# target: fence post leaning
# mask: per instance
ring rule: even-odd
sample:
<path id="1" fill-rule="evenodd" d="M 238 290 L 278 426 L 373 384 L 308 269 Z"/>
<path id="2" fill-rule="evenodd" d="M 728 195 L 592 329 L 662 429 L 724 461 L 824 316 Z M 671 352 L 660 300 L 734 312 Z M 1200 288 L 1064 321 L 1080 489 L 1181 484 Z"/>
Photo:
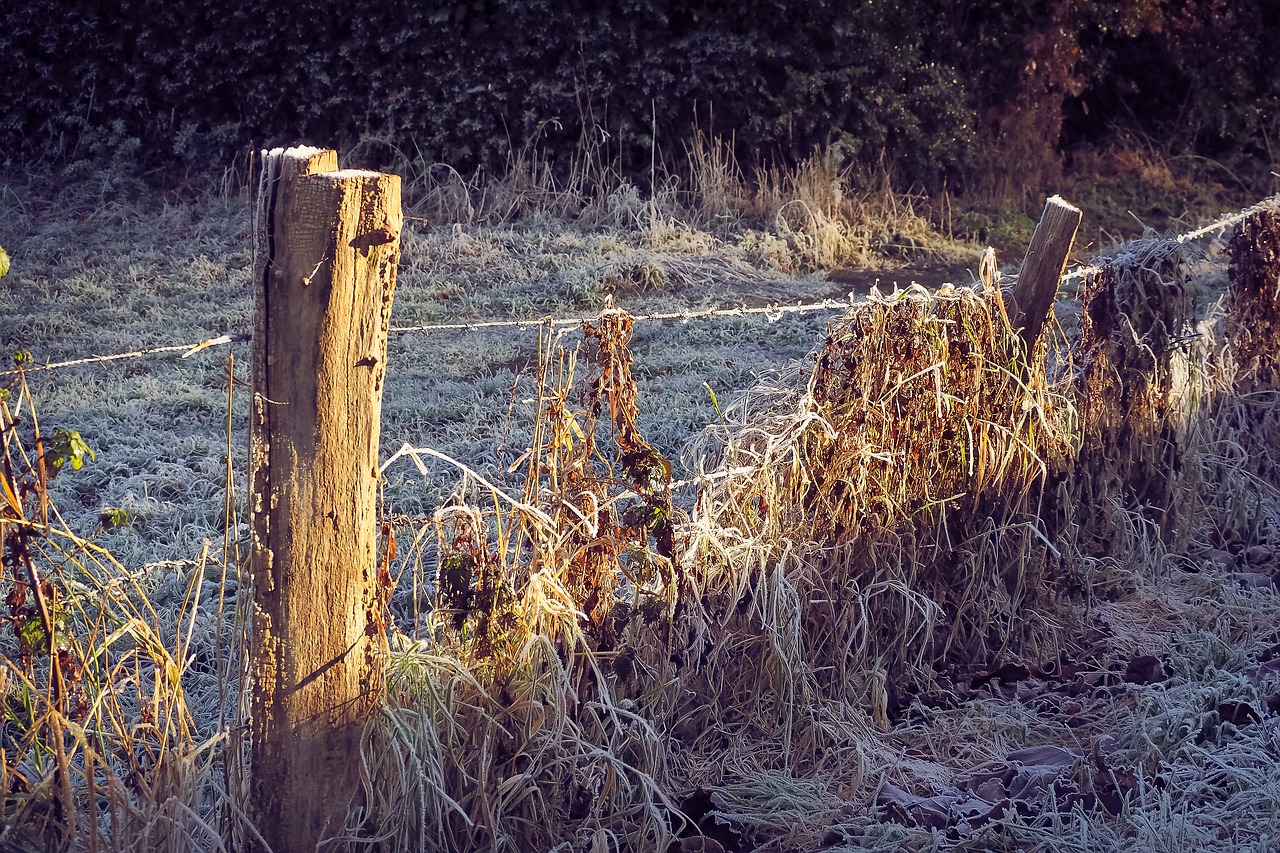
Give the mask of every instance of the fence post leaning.
<path id="1" fill-rule="evenodd" d="M 399 177 L 372 172 L 337 169 L 336 152 L 311 148 L 264 151 L 256 212 L 254 276 L 256 293 L 250 447 L 252 618 L 249 667 L 252 679 L 249 816 L 274 853 L 314 852 L 318 840 L 338 834 L 358 783 L 360 731 L 382 695 L 385 589 L 379 584 L 376 562 L 376 492 L 381 398 L 402 220 Z"/>
<path id="2" fill-rule="evenodd" d="M 1055 194 L 1048 199 L 1041 219 L 1034 232 L 1018 278 L 1008 315 L 1013 329 L 1020 329 L 1029 354 L 1034 346 L 1056 298 L 1057 292 L 1083 213 Z"/>

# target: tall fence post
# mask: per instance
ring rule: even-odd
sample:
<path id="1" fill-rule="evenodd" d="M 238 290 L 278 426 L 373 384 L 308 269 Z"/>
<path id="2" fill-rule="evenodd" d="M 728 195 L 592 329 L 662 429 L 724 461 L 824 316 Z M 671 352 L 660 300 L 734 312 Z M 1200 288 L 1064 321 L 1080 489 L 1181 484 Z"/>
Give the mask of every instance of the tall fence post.
<path id="1" fill-rule="evenodd" d="M 376 569 L 376 493 L 381 398 L 402 220 L 399 177 L 364 171 L 338 171 L 335 151 L 293 148 L 263 152 L 255 241 L 256 298 L 250 440 L 252 615 L 250 669 L 252 677 L 250 818 L 274 853 L 313 853 L 319 840 L 339 834 L 358 782 L 360 732 L 383 693 L 383 600 Z"/>
<path id="2" fill-rule="evenodd" d="M 1022 329 L 1021 334 L 1029 353 L 1037 340 L 1054 301 L 1083 213 L 1056 194 L 1048 199 L 1041 219 L 1035 230 L 1020 272 L 1013 297 L 1009 318 L 1014 329 Z"/>

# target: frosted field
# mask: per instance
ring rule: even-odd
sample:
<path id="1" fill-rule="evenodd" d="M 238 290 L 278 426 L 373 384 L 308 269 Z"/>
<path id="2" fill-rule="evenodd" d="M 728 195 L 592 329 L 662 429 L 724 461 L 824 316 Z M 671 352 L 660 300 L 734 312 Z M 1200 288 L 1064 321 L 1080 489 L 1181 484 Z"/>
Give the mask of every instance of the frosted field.
<path id="1" fill-rule="evenodd" d="M 609 302 L 638 314 L 811 302 L 840 295 L 840 285 L 815 278 L 797 279 L 751 267 L 729 247 L 707 255 L 709 240 L 651 248 L 641 234 L 581 233 L 553 223 L 520 228 L 461 229 L 409 223 L 405 230 L 392 327 L 519 319 L 531 322 L 509 328 L 392 333 L 381 433 L 384 459 L 407 442 L 432 447 L 493 474 L 517 457 L 531 418 L 526 375 L 536 361 L 539 318 L 592 316 Z M 15 266 L 0 288 L 0 345 L 9 353 L 25 347 L 39 364 L 188 343 L 247 332 L 252 325 L 250 208 L 235 200 L 149 210 L 102 208 L 88 215 L 24 215 L 18 207 L 0 232 Z M 198 552 L 205 537 L 220 543 L 226 475 L 229 356 L 235 359 L 230 445 L 238 483 L 243 481 L 246 405 L 250 375 L 247 343 L 211 347 L 184 360 L 179 352 L 29 374 L 43 424 L 78 429 L 97 454 L 97 462 L 56 484 L 68 514 L 94 521 L 101 506 L 123 507 L 134 521 L 132 529 L 106 535 L 102 542 L 127 563 L 181 560 Z M 834 310 L 769 317 L 762 315 L 637 323 L 634 350 L 645 434 L 674 461 L 690 436 L 717 418 L 711 392 L 723 404 L 765 372 L 783 368 L 812 351 Z M 388 503 L 393 514 L 431 514 L 440 489 L 407 469 L 388 471 Z M 580 337 L 574 325 L 557 326 L 571 345 Z"/>
<path id="2" fill-rule="evenodd" d="M 945 692 L 899 702 L 881 729 L 862 723 L 863 707 L 848 706 L 850 740 L 800 774 L 771 743 L 750 749 L 709 729 L 652 733 L 663 746 L 672 799 L 692 815 L 703 796 L 703 829 L 731 826 L 722 849 L 795 850 L 1276 850 L 1280 832 L 1280 606 L 1267 578 L 1280 532 L 1280 493 L 1239 473 L 1247 435 L 1201 445 L 1190 460 L 1222 485 L 1203 510 L 1236 519 L 1253 539 L 1168 553 L 1144 538 L 1142 519 L 1133 519 L 1133 553 L 1128 563 L 1098 567 L 1099 577 L 1124 579 L 1098 607 L 1091 653 L 1055 671 L 1048 660 L 976 661 L 972 671 L 943 673 Z M 406 443 L 432 447 L 499 481 L 524 449 L 533 413 L 529 400 L 539 317 L 591 316 L 610 303 L 640 314 L 843 299 L 845 286 L 818 277 L 785 275 L 746 241 L 722 242 L 689 228 L 649 234 L 623 230 L 578 230 L 551 219 L 517 227 L 440 227 L 412 221 L 406 230 L 393 319 L 396 328 L 518 319 L 527 326 L 393 333 L 382 425 L 383 459 Z M 200 619 L 190 619 L 195 655 L 209 657 L 219 629 L 212 612 L 221 595 L 235 592 L 236 561 L 223 554 L 229 453 L 236 514 L 243 515 L 248 346 L 238 342 L 193 354 L 135 358 L 28 374 L 43 430 L 78 429 L 97 459 L 55 481 L 52 495 L 72 528 L 105 547 L 141 579 L 171 636 L 190 593 L 196 557 L 209 542 Z M 186 343 L 249 331 L 250 206 L 240 198 L 147 208 L 105 205 L 69 211 L 15 189 L 4 196 L 0 236 L 14 267 L 0 285 L 0 348 L 30 350 L 37 364 Z M 763 380 L 785 384 L 825 336 L 834 311 L 637 322 L 633 347 L 643 433 L 683 477 L 681 449 L 741 392 Z M 449 465 L 434 464 L 426 480 L 404 459 L 387 472 L 386 507 L 391 516 L 428 517 L 458 481 Z M 183 676 L 198 729 L 208 737 L 217 726 L 216 680 L 194 669 Z M 1196 295 L 1204 308 L 1223 284 L 1220 259 L 1212 256 Z M 408 645 L 395 677 L 441 664 Z M 105 507 L 126 509 L 132 523 L 124 529 L 94 532 Z M 402 587 L 392 605 L 405 628 L 412 596 Z M 413 746 L 423 749 L 433 721 L 424 710 Z M 882 274 L 889 283 L 917 276 L 902 270 Z M 805 706 L 827 724 L 830 706 Z M 576 749 L 595 750 L 583 728 Z M 243 521 L 228 539 L 242 546 Z"/>

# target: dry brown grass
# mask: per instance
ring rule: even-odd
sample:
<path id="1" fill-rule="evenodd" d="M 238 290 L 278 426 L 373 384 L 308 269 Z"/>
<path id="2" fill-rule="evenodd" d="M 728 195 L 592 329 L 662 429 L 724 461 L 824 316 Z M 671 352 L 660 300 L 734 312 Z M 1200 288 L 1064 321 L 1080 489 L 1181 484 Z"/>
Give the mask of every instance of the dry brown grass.
<path id="1" fill-rule="evenodd" d="M 177 607 L 154 605 L 146 571 L 129 571 L 93 539 L 76 535 L 48 499 L 48 481 L 81 466 L 59 446 L 59 433 L 42 433 L 30 390 L 21 374 L 0 401 L 0 429 L 4 433 L 0 530 L 8 588 L 9 628 L 0 639 L 0 695 L 3 699 L 4 745 L 0 752 L 0 846 L 7 850 L 226 850 L 249 829 L 238 815 L 233 778 L 242 770 L 233 759 L 240 737 L 233 721 L 244 612 L 226 594 L 226 569 L 209 560 L 209 542 L 178 583 Z M 201 601 L 212 585 L 215 602 Z M 210 716 L 220 722 L 214 732 L 206 724 Z"/>
<path id="2" fill-rule="evenodd" d="M 719 412 L 721 420 L 687 451 L 697 497 L 683 501 L 670 464 L 642 432 L 630 316 L 609 310 L 578 339 L 544 329 L 528 383 L 510 390 L 537 411 L 525 453 L 496 469 L 463 464 L 430 447 L 402 451 L 435 480 L 462 473 L 453 496 L 430 519 L 398 520 L 403 586 L 415 585 L 417 623 L 394 636 L 386 705 L 364 735 L 364 786 L 339 847 L 366 850 L 665 850 L 673 837 L 699 829 L 732 831 L 743 849 L 1043 846 L 1070 849 L 1264 847 L 1278 836 L 1272 668 L 1280 637 L 1275 593 L 1254 584 L 1280 541 L 1280 475 L 1272 460 L 1280 409 L 1261 336 L 1276 307 L 1271 289 L 1238 290 L 1227 311 L 1192 292 L 1193 258 L 1182 245 L 1146 240 L 1125 248 L 1085 284 L 1080 327 L 1025 352 L 1008 324 L 995 267 L 984 266 L 981 289 L 879 293 L 831 326 L 808 365 L 765 380 Z M 33 696 L 22 753 L 5 755 L 34 785 L 20 793 L 6 776 L 6 845 L 69 838 L 82 849 L 241 849 L 250 830 L 237 811 L 243 792 L 239 663 L 244 622 L 232 601 L 208 602 L 228 586 L 216 561 L 199 561 L 169 580 L 179 593 L 163 608 L 151 574 L 128 572 L 80 538 L 47 559 L 70 607 L 69 634 L 87 674 L 88 722 L 67 722 L 73 715 L 6 639 L 9 696 Z M 894 813 L 892 790 L 927 798 L 1038 744 L 1068 751 L 1065 773 L 1034 798 L 996 800 L 982 825 L 949 813 L 930 829 L 918 804 Z M 1124 665 L 1141 654 L 1161 658 L 1165 679 L 1145 686 L 1124 681 Z M 840 202 L 828 173 L 807 191 L 814 210 Z M 1240 245 L 1241 258 L 1275 237 L 1265 228 Z M 718 817 L 695 807 L 701 791 Z"/>
<path id="3" fill-rule="evenodd" d="M 737 163 L 732 142 L 700 131 L 688 142 L 678 163 L 653 163 L 647 193 L 626 177 L 610 154 L 607 136 L 584 135 L 568 168 L 556 169 L 544 156 L 537 136 L 513 152 L 503 175 L 465 177 L 446 165 L 414 166 L 408 159 L 403 169 L 410 177 L 407 192 L 416 214 L 434 223 L 489 224 L 572 219 L 587 227 L 647 230 L 654 247 L 689 242 L 706 246 L 721 241 L 743 244 L 757 258 L 790 273 L 879 265 L 904 258 L 951 261 L 970 258 L 973 250 L 944 237 L 931 220 L 925 196 L 895 190 L 886 169 L 866 177 L 841 161 L 836 151 L 817 151 L 793 169 L 761 168 L 748 178 Z"/>
<path id="4" fill-rule="evenodd" d="M 669 502 L 670 468 L 636 432 L 626 315 L 608 312 L 580 351 L 547 338 L 540 363 L 536 440 L 521 461 L 527 476 L 518 498 L 472 476 L 435 520 L 441 567 L 466 565 L 474 573 L 436 586 L 470 591 L 436 610 L 445 624 L 403 657 L 420 669 L 402 685 L 402 711 L 420 721 L 396 752 L 461 775 L 441 781 L 414 818 L 386 814 L 378 825 L 400 837 L 426 838 L 435 814 L 440 850 L 485 846 L 661 849 L 681 825 L 674 792 L 713 789 L 718 813 L 755 845 L 784 837 L 808 850 L 837 822 L 855 826 L 869 844 L 876 833 L 850 815 L 868 813 L 882 779 L 913 789 L 938 785 L 962 763 L 998 758 L 1011 728 L 1076 749 L 1089 736 L 1095 750 L 1132 724 L 1132 712 L 1101 702 L 1078 735 L 1056 716 L 1030 726 L 1005 702 L 960 716 L 960 741 L 902 717 L 960 697 L 985 673 L 1024 666 L 1048 680 L 1154 649 L 1172 649 L 1201 616 L 1186 602 L 1210 588 L 1174 575 L 1171 563 L 1205 554 L 1211 534 L 1244 543 L 1240 503 L 1217 490 L 1223 483 L 1248 484 L 1274 513 L 1275 479 L 1221 457 L 1225 430 L 1249 460 L 1267 457 L 1256 438 L 1242 439 L 1230 361 L 1220 360 L 1223 326 L 1194 314 L 1183 290 L 1190 257 L 1180 245 L 1147 240 L 1121 253 L 1086 284 L 1080 338 L 1043 342 L 1029 355 L 1008 323 L 998 281 L 989 269 L 984 289 L 878 294 L 832 327 L 810 369 L 757 387 L 731 406 L 688 454 L 700 486 L 687 518 Z M 1197 756 L 1177 740 L 1131 753 L 1109 746 L 1072 785 L 1079 803 L 1136 797 L 1142 814 L 1168 807 L 1138 791 L 1160 767 L 1158 755 Z M 1254 654 L 1265 636 L 1257 605 L 1235 602 L 1219 614 L 1218 629 Z M 1090 824 L 1071 830 L 1109 837 L 1194 839 L 1187 827 Z M 1065 832 L 1067 815 L 1037 801 L 1042 823 L 1000 825 L 1029 839 Z M 434 730 L 414 710 L 429 684 Z M 1241 760 L 1254 767 L 1263 754 L 1252 748 Z M 921 758 L 903 761 L 904 738 Z"/>
<path id="5" fill-rule="evenodd" d="M 1037 529 L 1043 483 L 1072 453 L 1073 412 L 1069 401 L 1029 364 L 1009 328 L 997 287 L 980 296 L 965 289 L 931 295 L 919 290 L 875 299 L 831 330 L 807 384 L 785 401 L 768 400 L 774 416 L 747 409 L 726 434 L 721 459 L 745 473 L 714 482 L 702 495 L 707 530 L 732 529 L 764 551 L 750 559 L 797 564 L 795 596 L 817 609 L 796 616 L 805 636 L 801 656 L 834 668 L 841 699 L 884 709 L 888 703 L 886 678 L 899 690 L 919 678 L 926 665 L 954 650 L 976 660 L 988 659 L 1039 626 L 1021 616 L 1044 608 L 1044 577 L 1054 562 Z M 880 681 L 855 674 L 881 672 Z"/>

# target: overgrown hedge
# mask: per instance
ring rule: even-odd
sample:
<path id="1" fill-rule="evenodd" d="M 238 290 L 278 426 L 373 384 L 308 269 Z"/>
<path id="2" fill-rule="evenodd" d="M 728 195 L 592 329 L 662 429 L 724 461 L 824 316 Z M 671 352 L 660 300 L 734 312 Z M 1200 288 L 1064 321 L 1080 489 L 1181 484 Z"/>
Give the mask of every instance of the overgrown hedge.
<path id="1" fill-rule="evenodd" d="M 245 147 L 301 141 L 348 147 L 365 139 L 367 151 L 447 163 L 463 170 L 501 165 L 510 152 L 537 137 L 550 155 L 566 161 L 585 133 L 635 175 L 648 170 L 655 127 L 661 154 L 676 158 L 694 126 L 734 139 L 743 160 L 792 161 L 832 142 L 857 163 L 877 164 L 883 156 L 900 174 L 933 190 L 1003 163 L 1013 184 L 1033 184 L 1052 177 L 1064 128 L 1069 139 L 1094 137 L 1119 125 L 1184 141 L 1187 150 L 1222 157 L 1266 159 L 1267 138 L 1280 138 L 1280 79 L 1273 66 L 1280 49 L 1280 7 L 1271 0 L 996 0 L 990 3 L 918 0 L 619 0 L 604 5 L 576 0 L 411 0 L 206 3 L 192 0 L 22 0 L 0 5 L 0 76 L 12 103 L 0 119 L 0 144 L 6 158 L 80 157 L 96 145 L 136 139 L 145 165 L 219 163 Z"/>

